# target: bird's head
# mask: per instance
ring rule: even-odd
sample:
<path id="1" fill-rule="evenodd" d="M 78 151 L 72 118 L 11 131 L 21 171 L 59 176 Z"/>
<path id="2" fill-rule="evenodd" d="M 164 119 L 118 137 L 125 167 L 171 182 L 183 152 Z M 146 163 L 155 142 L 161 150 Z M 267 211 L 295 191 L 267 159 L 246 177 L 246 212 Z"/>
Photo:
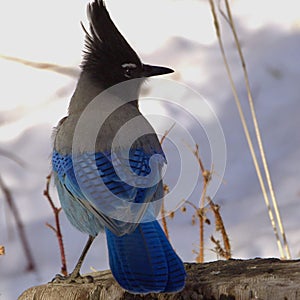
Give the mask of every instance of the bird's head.
<path id="1" fill-rule="evenodd" d="M 140 78 L 144 78 L 157 75 L 172 73 L 174 71 L 165 67 L 154 66 L 143 64 L 137 54 L 128 43 L 118 30 L 111 19 L 105 5 L 103 0 L 96 0 L 88 5 L 87 11 L 90 24 L 90 33 L 83 27 L 86 34 L 86 48 L 82 65 L 83 71 L 87 72 L 89 76 L 104 88 L 108 88 L 121 82 L 131 79 Z"/>

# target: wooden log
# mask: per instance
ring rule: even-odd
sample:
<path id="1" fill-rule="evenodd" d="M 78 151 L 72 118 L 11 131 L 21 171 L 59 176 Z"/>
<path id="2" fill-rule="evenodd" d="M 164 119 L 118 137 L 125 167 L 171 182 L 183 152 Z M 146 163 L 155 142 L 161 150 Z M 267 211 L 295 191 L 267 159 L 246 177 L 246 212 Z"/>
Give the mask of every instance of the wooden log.
<path id="1" fill-rule="evenodd" d="M 278 259 L 261 259 L 258 258 L 249 260 L 237 260 L 219 261 L 201 264 L 191 263 L 185 263 L 187 274 L 186 286 L 184 290 L 178 293 L 168 294 L 133 295 L 120 288 L 113 278 L 110 271 L 103 271 L 90 274 L 95 278 L 94 283 L 80 284 L 56 284 L 50 283 L 43 285 L 30 288 L 23 293 L 18 299 L 21 300 L 55 300 L 60 299 L 75 300 L 130 300 L 134 299 L 157 300 L 177 300 L 181 299 L 192 300 L 215 300 L 219 299 L 224 300 L 248 300 L 252 299 L 273 300 L 300 300 L 300 260 L 288 261 L 282 261 Z"/>

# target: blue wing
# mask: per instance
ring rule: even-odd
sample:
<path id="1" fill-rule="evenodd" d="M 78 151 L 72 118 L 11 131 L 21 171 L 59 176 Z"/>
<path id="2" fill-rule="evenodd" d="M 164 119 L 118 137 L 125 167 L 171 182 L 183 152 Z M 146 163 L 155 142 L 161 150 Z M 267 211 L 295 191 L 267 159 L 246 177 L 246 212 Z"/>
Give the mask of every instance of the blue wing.
<path id="1" fill-rule="evenodd" d="M 126 158 L 126 151 L 112 154 L 110 153 L 86 153 L 76 156 L 66 155 L 62 155 L 54 151 L 52 159 L 53 169 L 56 174 L 56 183 L 63 208 L 72 224 L 77 228 L 92 235 L 98 230 L 98 233 L 104 226 L 117 235 L 122 235 L 133 231 L 141 220 L 146 221 L 153 220 L 158 210 L 159 203 L 155 205 L 155 200 L 160 199 L 163 193 L 161 178 L 161 170 L 165 160 L 163 153 L 147 153 L 141 149 L 131 149 Z"/>

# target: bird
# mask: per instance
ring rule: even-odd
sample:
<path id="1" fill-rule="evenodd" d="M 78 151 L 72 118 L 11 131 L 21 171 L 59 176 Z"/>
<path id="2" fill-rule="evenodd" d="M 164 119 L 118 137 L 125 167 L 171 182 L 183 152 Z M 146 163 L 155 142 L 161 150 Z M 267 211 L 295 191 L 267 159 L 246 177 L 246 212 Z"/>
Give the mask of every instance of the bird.
<path id="1" fill-rule="evenodd" d="M 52 173 L 62 208 L 71 224 L 80 231 L 90 235 L 87 242 L 72 273 L 67 276 L 57 275 L 53 282 L 79 283 L 92 282 L 93 278 L 89 276 L 81 276 L 80 269 L 88 250 L 98 234 L 104 232 L 106 236 L 110 269 L 115 279 L 121 287 L 131 293 L 139 294 L 179 292 L 185 285 L 186 274 L 183 262 L 173 249 L 162 229 L 157 218 L 164 192 L 163 187 L 162 170 L 167 162 L 157 135 L 151 125 L 139 110 L 138 100 L 141 87 L 148 77 L 172 73 L 172 69 L 166 67 L 144 64 L 114 24 L 103 0 L 95 0 L 87 5 L 89 31 L 82 25 L 85 35 L 85 46 L 78 82 L 70 101 L 67 116 L 60 120 L 54 132 L 52 159 Z M 89 130 L 100 127 L 95 136 Z"/>

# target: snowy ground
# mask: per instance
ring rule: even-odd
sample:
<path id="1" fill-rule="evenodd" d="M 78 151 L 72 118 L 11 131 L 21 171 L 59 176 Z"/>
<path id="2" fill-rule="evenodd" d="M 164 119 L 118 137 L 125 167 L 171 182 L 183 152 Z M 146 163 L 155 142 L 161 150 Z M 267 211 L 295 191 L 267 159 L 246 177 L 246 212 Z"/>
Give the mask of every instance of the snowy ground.
<path id="1" fill-rule="evenodd" d="M 213 108 L 223 128 L 227 147 L 227 157 L 224 181 L 213 200 L 222 206 L 221 211 L 231 242 L 234 258 L 240 258 L 280 256 L 272 231 L 242 128 L 224 69 L 215 37 L 207 1 L 185 0 L 126 1 L 106 0 L 111 15 L 123 33 L 145 62 L 169 66 L 177 71 L 168 78 L 188 85 L 204 96 Z M 25 273 L 26 262 L 16 230 L 14 220 L 2 195 L 0 203 L 0 244 L 6 247 L 6 256 L 0 256 L 0 300 L 15 299 L 26 288 L 49 281 L 59 271 L 60 263 L 56 238 L 51 230 L 45 226 L 46 221 L 53 224 L 53 217 L 49 205 L 42 194 L 45 184 L 45 178 L 50 170 L 51 136 L 52 128 L 66 112 L 68 102 L 76 83 L 75 78 L 35 69 L 5 60 L 0 60 L 1 95 L 0 108 L 0 149 L 10 152 L 22 158 L 26 163 L 23 168 L 7 158 L 0 156 L 0 173 L 12 192 L 24 223 L 37 266 L 37 273 Z M 300 39 L 297 3 L 293 1 L 253 1 L 239 0 L 233 2 L 232 7 L 248 67 L 255 104 L 274 185 L 293 258 L 298 258 L 300 247 L 299 227 L 300 189 L 299 185 L 300 169 L 300 136 L 297 129 L 299 125 L 300 95 Z M 76 69 L 80 61 L 83 37 L 79 22 L 86 22 L 85 11 L 86 1 L 54 1 L 48 2 L 31 0 L 24 2 L 7 1 L 0 4 L 0 54 L 69 66 Z M 191 225 L 191 209 L 185 214 L 177 212 L 174 219 L 169 221 L 171 239 L 175 248 L 184 261 L 193 261 L 196 255 L 191 251 L 198 248 L 198 229 Z M 69 269 L 73 267 L 87 237 L 73 229 L 62 213 L 61 218 Z M 82 270 L 86 273 L 92 267 L 99 269 L 108 269 L 105 241 L 103 235 L 96 240 Z M 246 95 L 239 63 L 229 31 L 224 29 L 225 43 L 240 95 L 246 103 Z M 184 114 L 177 112 L 176 117 L 199 142 L 206 166 L 210 165 L 208 142 L 202 132 L 196 132 L 192 122 L 186 119 Z M 169 107 L 144 105 L 145 113 L 166 111 Z M 206 260 L 216 259 L 207 233 Z M 162 132 L 168 128 L 167 123 L 156 124 L 158 130 Z M 200 194 L 198 189 L 189 200 L 197 203 Z M 166 144 L 166 151 L 172 164 L 172 148 Z M 215 170 L 216 177 L 223 171 Z M 249 110 L 246 118 L 250 120 Z M 53 196 L 57 201 L 54 189 Z M 172 185 L 172 177 L 168 183 Z"/>

